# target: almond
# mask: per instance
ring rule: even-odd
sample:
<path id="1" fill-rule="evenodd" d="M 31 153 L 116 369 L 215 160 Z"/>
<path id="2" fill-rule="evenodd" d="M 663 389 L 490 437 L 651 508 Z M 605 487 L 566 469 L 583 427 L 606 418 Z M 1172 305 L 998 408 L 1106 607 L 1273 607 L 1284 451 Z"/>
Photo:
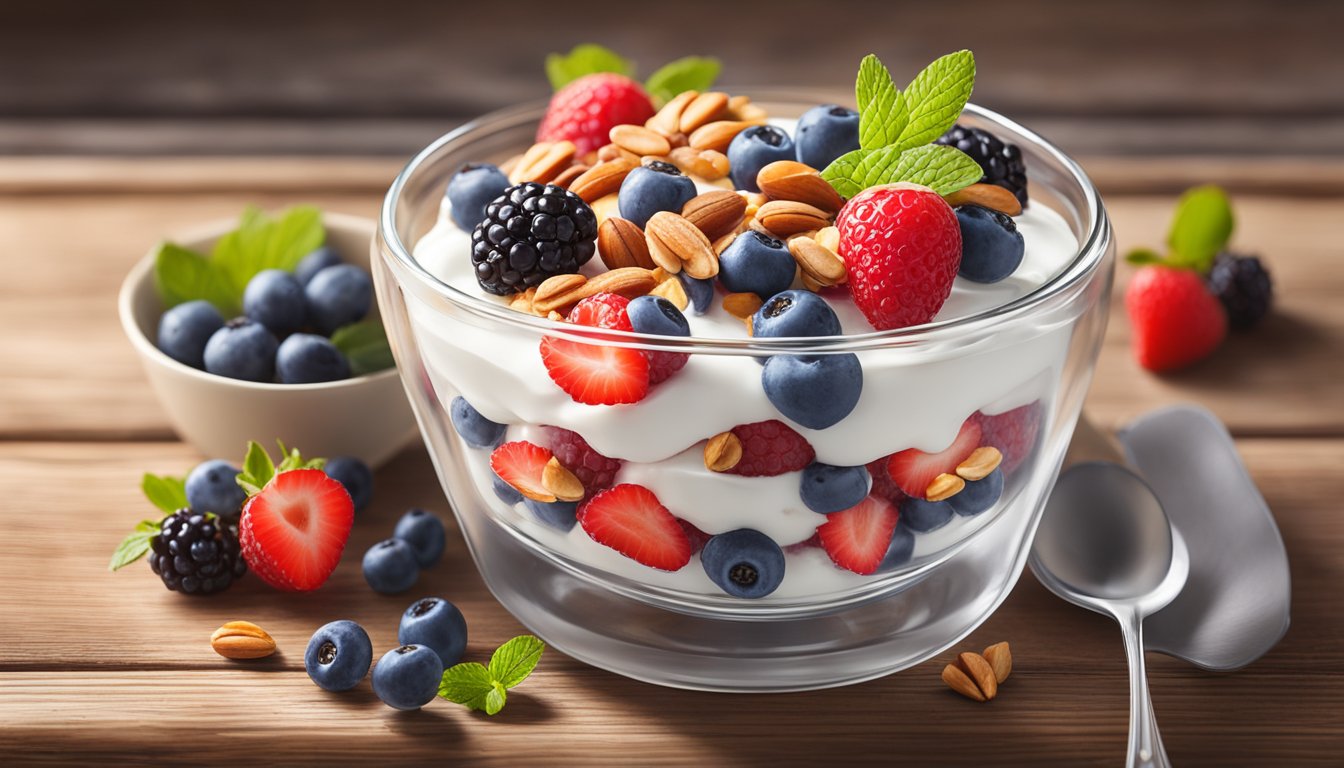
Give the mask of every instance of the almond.
<path id="1" fill-rule="evenodd" d="M 730 293 L 724 296 L 722 304 L 725 311 L 739 319 L 748 320 L 759 310 L 763 302 L 757 294 L 745 292 L 739 293 Z"/>
<path id="2" fill-rule="evenodd" d="M 515 293 L 510 299 L 509 305 L 511 309 L 525 313 L 531 314 L 533 311 L 532 302 L 537 289 L 533 287 L 524 292 Z"/>
<path id="3" fill-rule="evenodd" d="M 964 696 L 973 700 L 982 702 L 988 700 L 967 674 L 954 664 L 947 664 L 941 674 L 941 678 L 951 689 Z"/>
<path id="4" fill-rule="evenodd" d="M 847 272 L 845 263 L 837 254 L 821 245 L 812 237 L 803 236 L 796 236 L 788 240 L 789 249 L 803 273 L 820 286 L 832 286 L 845 282 Z"/>
<path id="5" fill-rule="evenodd" d="M 585 494 L 585 490 L 580 480 L 571 472 L 561 464 L 557 458 L 552 457 L 545 466 L 542 473 L 542 485 L 560 501 L 572 502 L 581 500 Z"/>
<path id="6" fill-rule="evenodd" d="M 772 200 L 790 200 L 806 203 L 821 210 L 834 213 L 842 207 L 844 201 L 831 185 L 822 178 L 820 172 L 808 165 L 796 161 L 782 160 L 768 164 L 759 171 L 757 178 L 757 183 L 761 191 Z"/>
<path id="7" fill-rule="evenodd" d="M 679 130 L 684 133 L 689 134 L 708 123 L 725 118 L 729 103 L 729 98 L 727 94 L 720 92 L 706 92 L 698 95 L 686 105 L 680 116 L 679 123 Z"/>
<path id="8" fill-rule="evenodd" d="M 574 181 L 580 177 L 592 167 L 588 165 L 575 163 L 564 170 L 550 183 L 563 188 L 569 189 Z"/>
<path id="9" fill-rule="evenodd" d="M 838 228 L 834 226 L 829 226 L 819 230 L 814 238 L 818 244 L 834 253 L 838 255 L 840 238 Z"/>
<path id="10" fill-rule="evenodd" d="M 1013 193 L 1002 187 L 992 184 L 976 183 L 945 196 L 945 200 L 953 207 L 969 204 L 977 205 L 1004 213 L 1010 216 L 1018 216 L 1022 211 L 1021 204 Z"/>
<path id="11" fill-rule="evenodd" d="M 712 246 L 717 256 L 721 255 L 740 233 L 741 225 L 739 227 L 720 237 L 713 241 Z"/>
<path id="12" fill-rule="evenodd" d="M 675 279 L 661 280 L 648 294 L 665 298 L 680 310 L 684 312 L 689 305 L 689 299 L 680 280 Z"/>
<path id="13" fill-rule="evenodd" d="M 568 140 L 556 142 L 538 142 L 526 151 L 509 176 L 510 181 L 514 184 L 531 181 L 542 183 L 548 183 L 557 177 L 573 160 L 576 153 L 576 146 Z"/>
<path id="14" fill-rule="evenodd" d="M 275 653 L 277 646 L 273 638 L 265 631 L 253 623 L 244 621 L 230 621 L 213 632 L 211 638 L 211 647 L 221 656 L 232 659 L 252 659 L 266 657 Z"/>
<path id="15" fill-rule="evenodd" d="M 956 475 L 944 473 L 934 478 L 926 488 L 926 499 L 933 502 L 945 500 L 961 492 L 965 486 L 965 480 Z"/>
<path id="16" fill-rule="evenodd" d="M 624 267 L 599 274 L 588 280 L 585 287 L 586 297 L 600 293 L 613 293 L 631 299 L 648 294 L 659 284 L 651 270 L 639 267 Z"/>
<path id="17" fill-rule="evenodd" d="M 609 132 L 611 142 L 621 148 L 640 156 L 656 155 L 661 156 L 666 155 L 671 151 L 671 146 L 667 138 L 657 132 L 641 126 L 625 124 L 612 127 Z"/>
<path id="18" fill-rule="evenodd" d="M 708 181 L 712 181 L 724 178 L 729 174 L 730 164 L 726 156 L 721 152 L 713 150 L 701 150 L 686 146 L 673 148 L 666 159 L 684 173 L 698 176 Z"/>
<path id="19" fill-rule="evenodd" d="M 743 447 L 739 438 L 732 431 L 725 431 L 714 436 L 707 441 L 704 448 L 704 463 L 707 469 L 716 472 L 726 472 L 736 466 L 741 460 L 743 453 Z"/>
<path id="20" fill-rule="evenodd" d="M 689 135 L 688 140 L 689 147 L 704 150 L 708 149 L 726 153 L 728 146 L 736 135 L 747 128 L 758 123 L 750 121 L 734 121 L 722 120 L 708 123 L 698 128 Z"/>
<path id="21" fill-rule="evenodd" d="M 533 312 L 547 314 L 551 311 L 570 306 L 578 302 L 584 295 L 588 278 L 581 274 L 562 274 L 549 277 L 538 286 L 531 302 Z"/>
<path id="22" fill-rule="evenodd" d="M 677 214 L 666 211 L 661 211 L 654 214 L 647 223 L 645 233 L 651 257 L 656 265 L 673 274 L 683 270 L 691 277 L 701 279 L 715 277 L 718 273 L 718 259 L 707 236 L 691 222 Z"/>
<path id="23" fill-rule="evenodd" d="M 758 122 L 764 122 L 768 116 L 765 110 L 752 102 L 749 96 L 732 96 L 729 101 L 728 111 L 730 119 Z"/>
<path id="24" fill-rule="evenodd" d="M 697 91 L 689 90 L 681 93 L 671 99 L 652 117 L 645 124 L 644 126 L 665 136 L 669 136 L 681 132 L 680 125 L 681 116 L 687 106 L 700 95 Z"/>
<path id="25" fill-rule="evenodd" d="M 1012 665 L 1012 658 L 1009 643 L 1005 641 L 987 647 L 982 654 L 993 670 L 997 684 L 1001 684 L 1011 675 Z"/>
<path id="26" fill-rule="evenodd" d="M 975 684 L 983 694 L 986 700 L 992 700 L 997 694 L 997 680 L 993 669 L 982 655 L 972 652 L 962 652 L 957 659 L 957 664 Z"/>
<path id="27" fill-rule="evenodd" d="M 618 217 L 606 218 L 598 227 L 597 246 L 600 258 L 608 269 L 612 270 L 628 267 L 640 267 L 652 270 L 655 265 L 650 255 L 643 231 L 632 222 Z"/>
<path id="28" fill-rule="evenodd" d="M 810 204 L 789 200 L 772 200 L 759 207 L 754 220 L 777 237 L 786 238 L 791 235 L 812 230 L 818 230 L 831 224 L 830 214 Z"/>
<path id="29" fill-rule="evenodd" d="M 569 190 L 589 204 L 606 195 L 617 193 L 626 176 L 637 166 L 637 162 L 621 157 L 600 163 L 584 172 L 570 183 Z"/>
<path id="30" fill-rule="evenodd" d="M 743 221 L 747 205 L 745 199 L 734 192 L 723 190 L 715 190 L 700 194 L 689 201 L 682 207 L 681 215 L 693 224 L 711 240 L 716 240 L 732 231 Z"/>
<path id="31" fill-rule="evenodd" d="M 956 467 L 956 475 L 968 481 L 975 481 L 983 479 L 993 472 L 1002 462 L 1003 456 L 999 450 L 991 446 L 982 446 L 974 451 Z"/>
<path id="32" fill-rule="evenodd" d="M 623 159 L 627 160 L 637 165 L 639 161 L 639 156 L 614 144 L 610 144 L 605 145 L 597 150 L 597 160 L 600 162 L 607 162 L 612 160 Z"/>

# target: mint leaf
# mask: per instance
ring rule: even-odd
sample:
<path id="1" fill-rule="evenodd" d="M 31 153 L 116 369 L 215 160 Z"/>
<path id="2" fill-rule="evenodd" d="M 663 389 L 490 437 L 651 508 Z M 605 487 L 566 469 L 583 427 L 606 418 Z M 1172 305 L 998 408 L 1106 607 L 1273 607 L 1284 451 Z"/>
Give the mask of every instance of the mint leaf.
<path id="1" fill-rule="evenodd" d="M 375 372 L 393 367 L 395 363 L 385 331 L 379 320 L 364 320 L 338 329 L 331 336 L 331 343 L 346 356 L 350 364 L 352 373 L 357 376 Z"/>
<path id="2" fill-rule="evenodd" d="M 546 73 L 553 89 L 558 91 L 571 82 L 586 75 L 601 72 L 612 72 L 630 76 L 633 71 L 632 63 L 611 50 L 597 44 L 579 44 L 567 54 L 552 53 L 547 56 L 545 63 Z"/>
<path id="3" fill-rule="evenodd" d="M 484 709 L 488 715 L 492 716 L 498 713 L 504 706 L 506 702 L 507 696 L 505 687 L 497 681 L 494 681 L 490 692 L 486 694 L 484 705 Z"/>
<path id="4" fill-rule="evenodd" d="M 241 310 L 241 293 L 235 294 L 229 289 L 214 263 L 204 256 L 166 241 L 160 245 L 155 255 L 154 278 L 157 291 L 165 307 L 170 308 L 189 301 L 203 299 L 210 302 L 226 317 L 238 314 Z"/>
<path id="5" fill-rule="evenodd" d="M 1226 193 L 1218 187 L 1211 184 L 1187 190 L 1178 205 L 1167 240 L 1171 253 L 1170 261 L 1173 265 L 1187 267 L 1206 272 L 1210 269 L 1218 252 L 1224 248 L 1231 237 L 1235 224 L 1232 208 Z"/>
<path id="6" fill-rule="evenodd" d="M 924 145 L 901 151 L 897 145 L 874 150 L 854 150 L 833 161 L 822 173 L 823 178 L 830 183 L 842 197 L 850 198 L 867 188 L 883 184 L 909 182 L 926 186 L 941 195 L 946 195 L 977 182 L 984 172 L 969 156 L 953 147 L 940 145 Z"/>
<path id="7" fill-rule="evenodd" d="M 148 500 L 157 508 L 166 513 L 170 514 L 188 506 L 187 497 L 185 491 L 185 479 L 180 477 L 161 476 L 145 473 L 142 478 L 141 489 Z"/>
<path id="8" fill-rule="evenodd" d="M 464 705 L 472 709 L 487 709 L 487 697 L 496 693 L 496 684 L 487 668 L 477 662 L 465 662 L 457 664 L 445 671 L 440 683 L 438 696 L 452 702 Z M 494 709 L 496 713 L 503 705 L 503 698 L 499 697 L 499 706 Z"/>
<path id="9" fill-rule="evenodd" d="M 320 209 L 309 206 L 296 206 L 282 213 L 278 219 L 272 219 L 256 208 L 245 209 L 238 228 L 220 238 L 215 245 L 210 258 L 229 289 L 241 300 L 242 293 L 250 279 L 263 269 L 278 269 L 292 271 L 304 256 L 321 246 L 325 238 Z"/>
<path id="10" fill-rule="evenodd" d="M 689 90 L 704 91 L 711 87 L 721 71 L 721 65 L 718 59 L 706 57 L 688 56 L 668 63 L 653 73 L 645 83 L 645 87 L 656 104 L 660 106 L 682 92 Z"/>
<path id="11" fill-rule="evenodd" d="M 971 94 L 975 79 L 975 64 L 973 54 L 967 49 L 940 57 L 921 71 L 901 95 L 908 112 L 908 121 L 899 132 L 899 138 L 888 143 L 907 149 L 927 144 L 938 138 L 955 124 Z"/>
<path id="12" fill-rule="evenodd" d="M 870 150 L 882 148 L 896 142 L 904 129 L 908 118 L 906 102 L 894 85 L 889 71 L 874 54 L 870 54 L 861 61 L 855 86 L 856 98 L 860 114 L 859 138 L 861 148 Z"/>
<path id="13" fill-rule="evenodd" d="M 1145 248 L 1139 248 L 1131 251 L 1125 257 L 1128 262 L 1135 265 L 1162 264 L 1166 261 L 1156 252 L 1151 249 Z"/>
<path id="14" fill-rule="evenodd" d="M 257 494 L 268 484 L 275 474 L 275 465 L 269 455 L 257 442 L 253 441 L 248 443 L 248 450 L 244 460 L 242 471 L 237 478 L 238 484 L 251 496 Z"/>
<path id="15" fill-rule="evenodd" d="M 488 670 L 492 677 L 507 688 L 515 687 L 528 677 L 536 666 L 546 645 L 537 637 L 530 635 L 523 635 L 511 639 L 496 650 L 490 660 Z"/>
<path id="16" fill-rule="evenodd" d="M 150 549 L 150 541 L 160 533 L 160 523 L 152 520 L 144 520 L 139 523 L 131 534 L 126 537 L 119 545 L 115 551 L 109 564 L 109 571 L 115 571 L 143 557 Z"/>

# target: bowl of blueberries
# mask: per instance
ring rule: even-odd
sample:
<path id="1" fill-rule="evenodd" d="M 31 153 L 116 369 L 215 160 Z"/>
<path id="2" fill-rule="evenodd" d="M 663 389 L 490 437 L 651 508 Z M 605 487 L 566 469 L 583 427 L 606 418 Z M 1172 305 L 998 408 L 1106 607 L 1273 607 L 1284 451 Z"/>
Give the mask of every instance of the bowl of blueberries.
<path id="1" fill-rule="evenodd" d="M 209 225 L 156 246 L 127 275 L 119 295 L 119 312 L 124 330 L 137 353 L 151 385 L 178 434 L 207 456 L 233 455 L 253 440 L 272 446 L 278 438 L 319 455 L 354 456 L 376 468 L 417 438 L 418 432 L 384 332 L 369 271 L 369 245 L 376 225 L 372 220 L 299 206 L 273 215 L 249 208 L 238 221 Z"/>

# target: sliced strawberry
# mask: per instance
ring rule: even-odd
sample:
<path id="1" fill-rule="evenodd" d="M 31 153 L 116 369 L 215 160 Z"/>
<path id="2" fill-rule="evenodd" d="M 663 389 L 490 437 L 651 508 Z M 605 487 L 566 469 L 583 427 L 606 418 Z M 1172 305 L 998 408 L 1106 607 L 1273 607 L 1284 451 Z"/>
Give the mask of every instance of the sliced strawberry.
<path id="1" fill-rule="evenodd" d="M 547 337 L 542 340 L 540 350 L 543 362 L 554 382 L 577 402 L 594 405 L 612 405 L 638 402 L 647 395 L 650 384 L 650 372 L 648 357 L 641 351 L 598 343 L 586 343 Z M 625 310 L 629 300 L 611 293 L 602 293 L 582 300 L 571 311 L 567 320 L 578 325 L 625 331 L 633 330 Z"/>
<path id="2" fill-rule="evenodd" d="M 1010 474 L 1028 457 L 1035 446 L 1043 412 L 1041 401 L 1037 401 L 997 415 L 988 415 L 977 412 L 974 418 L 979 422 L 982 430 L 982 444 L 997 448 L 1003 455 L 1002 468 L 1005 474 Z"/>
<path id="3" fill-rule="evenodd" d="M 781 421 L 771 420 L 735 426 L 731 431 L 741 441 L 743 452 L 741 459 L 728 473 L 746 476 L 774 476 L 803 469 L 815 460 L 815 451 L 806 439 Z"/>
<path id="4" fill-rule="evenodd" d="M 239 528 L 240 549 L 250 569 L 265 582 L 275 588 L 290 591 L 310 591 L 318 588 L 327 580 L 339 561 L 353 524 L 354 508 L 352 498 L 342 484 L 316 469 L 300 469 L 279 473 L 257 494 L 248 499 L 242 509 Z"/>
<path id="5" fill-rule="evenodd" d="M 700 552 L 712 536 L 686 520 L 678 518 L 677 520 L 685 532 L 691 544 L 693 554 Z"/>
<path id="6" fill-rule="evenodd" d="M 872 574 L 876 571 L 887 553 L 898 519 L 897 507 L 884 499 L 870 495 L 850 509 L 828 515 L 827 522 L 817 528 L 817 534 L 824 549 L 836 565 L 862 575 Z"/>
<path id="7" fill-rule="evenodd" d="M 979 421 L 973 417 L 965 421 L 951 445 L 937 453 L 927 453 L 914 449 L 908 449 L 892 455 L 888 462 L 888 472 L 897 486 L 910 497 L 924 499 L 929 485 L 939 474 L 953 474 L 958 464 L 965 460 L 975 449 L 983 444 Z"/>
<path id="8" fill-rule="evenodd" d="M 493 451 L 490 458 L 491 467 L 497 476 L 527 498 L 547 503 L 556 501 L 556 496 L 545 489 L 542 480 L 543 469 L 553 456 L 551 451 L 526 441 L 515 441 L 502 444 Z"/>
<path id="9" fill-rule="evenodd" d="M 885 499 L 897 505 L 907 496 L 892 479 L 888 469 L 890 455 L 875 460 L 866 465 L 872 479 L 871 493 Z"/>
<path id="10" fill-rule="evenodd" d="M 650 490 L 636 484 L 620 484 L 593 497 L 580 508 L 577 515 L 580 525 L 593 540 L 649 567 L 667 571 L 676 571 L 688 563 L 692 554 L 692 543 L 682 525 Z"/>
<path id="11" fill-rule="evenodd" d="M 596 451 L 576 432 L 557 427 L 547 427 L 546 431 L 549 437 L 550 448 L 561 464 L 578 478 L 585 488 L 586 493 L 585 500 L 597 492 L 611 487 L 614 483 L 616 475 L 624 463 L 620 460 L 608 457 Z"/>

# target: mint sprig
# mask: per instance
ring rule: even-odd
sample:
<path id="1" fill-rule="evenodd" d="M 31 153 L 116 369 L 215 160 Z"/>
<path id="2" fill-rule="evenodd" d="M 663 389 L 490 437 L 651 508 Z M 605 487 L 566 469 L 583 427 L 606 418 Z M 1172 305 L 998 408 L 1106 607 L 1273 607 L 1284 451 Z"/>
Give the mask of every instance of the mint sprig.
<path id="1" fill-rule="evenodd" d="M 393 367 L 395 363 L 384 327 L 378 320 L 366 320 L 337 329 L 332 335 L 330 340 L 346 357 L 351 367 L 352 374 L 357 376 L 375 372 Z"/>
<path id="2" fill-rule="evenodd" d="M 438 693 L 440 697 L 475 710 L 484 710 L 488 716 L 496 714 L 504 707 L 507 700 L 507 691 L 523 682 L 535 668 L 546 646 L 537 636 L 523 635 L 507 641 L 493 653 L 488 666 L 473 662 L 458 663 L 444 672 Z"/>
<path id="3" fill-rule="evenodd" d="M 688 90 L 703 91 L 711 88 L 721 70 L 721 64 L 718 59 L 698 56 L 688 56 L 668 63 L 651 74 L 645 84 L 645 88 L 657 104 L 661 105 L 681 93 Z"/>
<path id="4" fill-rule="evenodd" d="M 175 512 L 188 506 L 184 477 L 163 476 L 146 473 L 142 476 L 141 489 L 147 499 L 158 509 L 168 514 Z"/>
<path id="5" fill-rule="evenodd" d="M 109 564 L 109 571 L 115 571 L 140 559 L 150 551 L 150 541 L 160 533 L 161 521 L 143 520 L 137 524 L 134 530 L 116 548 Z"/>
<path id="6" fill-rule="evenodd" d="M 842 197 L 850 198 L 869 187 L 898 181 L 919 184 L 930 188 L 940 195 L 949 194 L 977 182 L 984 172 L 973 159 L 956 148 L 940 145 L 925 145 L 905 150 L 892 146 L 870 151 L 860 149 L 847 153 L 834 161 L 822 172 L 823 178 L 829 182 Z"/>
<path id="7" fill-rule="evenodd" d="M 304 459 L 297 448 L 287 448 L 283 442 L 278 441 L 282 460 L 277 467 L 272 458 L 260 444 L 250 440 L 241 472 L 236 479 L 238 485 L 246 491 L 249 497 L 260 493 L 277 474 L 298 469 L 322 469 L 326 462 L 325 458 Z"/>
<path id="8" fill-rule="evenodd" d="M 557 91 L 572 82 L 587 75 L 606 72 L 614 73 L 633 78 L 637 69 L 634 62 L 603 46 L 589 43 L 576 46 L 568 54 L 552 53 L 546 57 L 545 69 L 552 88 Z M 715 57 L 687 56 L 668 63 L 653 72 L 643 85 L 658 107 L 683 91 L 692 90 L 702 91 L 711 87 L 720 73 L 721 64 Z"/>
<path id="9" fill-rule="evenodd" d="M 1178 204 L 1167 237 L 1168 254 L 1164 257 L 1149 248 L 1137 248 L 1127 254 L 1126 260 L 1136 265 L 1159 264 L 1206 273 L 1211 269 L 1218 253 L 1226 247 L 1235 228 L 1235 218 L 1230 201 L 1224 190 L 1214 185 L 1206 185 L 1186 190 Z"/>

